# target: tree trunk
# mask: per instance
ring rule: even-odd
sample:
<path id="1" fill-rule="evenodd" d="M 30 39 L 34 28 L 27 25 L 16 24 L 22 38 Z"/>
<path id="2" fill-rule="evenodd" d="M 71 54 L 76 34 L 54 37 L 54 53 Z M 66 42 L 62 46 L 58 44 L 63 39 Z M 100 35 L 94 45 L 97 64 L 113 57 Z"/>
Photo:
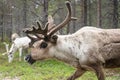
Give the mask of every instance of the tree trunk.
<path id="1" fill-rule="evenodd" d="M 21 25 L 19 29 L 20 31 L 20 35 L 23 36 L 23 33 L 20 28 L 25 28 L 27 25 L 27 0 L 22 0 L 23 2 L 23 11 L 22 9 L 23 12 L 22 17 L 23 15 L 22 20 L 23 18 L 23 22 L 22 27 Z"/>
<path id="2" fill-rule="evenodd" d="M 24 29 L 27 25 L 27 0 L 23 0 L 23 21 Z"/>
<path id="3" fill-rule="evenodd" d="M 62 22 L 64 18 L 64 14 L 65 14 L 64 10 L 63 3 L 62 1 L 58 2 L 57 0 L 57 6 L 58 8 L 61 7 L 63 8 L 62 10 L 59 10 L 57 14 L 58 16 L 55 22 L 58 24 Z M 59 30 L 60 34 L 64 34 L 64 28 Z M 69 33 L 69 27 L 67 27 L 67 33 Z M 69 26 L 68 24 L 67 26 Z"/>
<path id="4" fill-rule="evenodd" d="M 76 4 L 74 0 L 73 2 L 73 15 L 75 18 L 76 14 Z M 72 33 L 75 32 L 76 27 L 76 23 L 77 22 L 73 21 L 73 29 Z"/>
<path id="5" fill-rule="evenodd" d="M 101 0 L 97 0 L 97 27 L 102 27 L 101 16 Z"/>
<path id="6" fill-rule="evenodd" d="M 42 17 L 42 22 L 44 26 L 48 21 L 48 2 L 50 1 L 46 0 L 43 0 L 43 4 Z"/>
<path id="7" fill-rule="evenodd" d="M 87 0 L 81 0 L 81 14 L 82 12 L 81 17 L 81 22 L 82 20 L 81 24 L 82 22 L 82 26 L 86 26 L 87 24 Z"/>
<path id="8" fill-rule="evenodd" d="M 92 20 L 91 15 L 92 17 L 91 12 L 91 2 L 92 1 L 88 0 L 88 20 L 89 24 L 87 25 L 91 26 L 92 24 L 91 18 Z"/>
<path id="9" fill-rule="evenodd" d="M 1 22 L 2 26 L 1 35 L 1 40 L 3 43 L 4 39 L 4 24 L 3 20 L 4 21 L 3 17 L 4 19 L 4 15 L 3 12 L 1 17 L 3 18 L 1 18 L 2 20 L 1 19 L 2 23 Z"/>
<path id="10" fill-rule="evenodd" d="M 4 2 L 3 0 L 2 9 L 2 33 L 1 40 L 3 43 L 4 39 Z"/>
<path id="11" fill-rule="evenodd" d="M 113 28 L 118 28 L 118 21 L 119 17 L 118 10 L 118 0 L 113 0 Z"/>

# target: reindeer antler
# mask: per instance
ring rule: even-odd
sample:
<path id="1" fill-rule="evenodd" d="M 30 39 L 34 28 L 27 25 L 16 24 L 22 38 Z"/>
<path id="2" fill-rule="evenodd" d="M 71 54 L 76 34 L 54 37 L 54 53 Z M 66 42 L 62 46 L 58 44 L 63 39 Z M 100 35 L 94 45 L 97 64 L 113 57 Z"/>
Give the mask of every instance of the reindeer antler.
<path id="1" fill-rule="evenodd" d="M 51 30 L 47 35 L 51 36 L 52 35 L 56 32 L 63 27 L 72 20 L 76 20 L 76 18 L 75 17 L 71 17 L 71 5 L 69 1 L 66 1 L 66 6 L 68 10 L 68 13 L 64 21 Z"/>
<path id="2" fill-rule="evenodd" d="M 72 20 L 76 20 L 76 18 L 75 17 L 71 17 L 71 5 L 69 1 L 66 1 L 66 5 L 68 12 L 66 17 L 64 21 L 59 24 L 60 25 L 55 26 L 55 24 L 53 25 L 49 28 L 48 29 L 49 23 L 50 22 L 47 22 L 44 29 L 42 29 L 41 24 L 38 22 L 37 21 L 38 28 L 32 27 L 32 29 L 28 28 L 30 29 L 25 29 L 24 32 L 28 34 L 33 34 L 37 36 L 37 37 L 41 39 L 41 37 L 36 34 L 40 34 L 44 35 L 44 39 L 45 38 L 47 37 L 48 39 L 55 33 L 60 29 L 62 28 L 68 23 Z"/>
<path id="3" fill-rule="evenodd" d="M 48 25 L 50 24 L 46 24 L 44 29 L 43 27 L 42 29 L 41 23 L 37 21 L 37 23 L 38 27 L 32 26 L 31 28 L 27 28 L 22 31 L 28 34 L 37 34 L 35 33 L 46 35 L 48 30 Z"/>

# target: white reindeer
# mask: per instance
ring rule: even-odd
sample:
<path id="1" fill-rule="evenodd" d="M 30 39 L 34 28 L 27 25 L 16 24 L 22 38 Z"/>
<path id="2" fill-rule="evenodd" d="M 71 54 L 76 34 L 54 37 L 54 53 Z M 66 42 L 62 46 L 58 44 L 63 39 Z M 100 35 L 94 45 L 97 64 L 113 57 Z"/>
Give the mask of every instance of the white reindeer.
<path id="1" fill-rule="evenodd" d="M 29 44 L 31 41 L 27 36 L 25 37 L 19 37 L 15 39 L 12 43 L 11 47 L 8 53 L 8 59 L 9 63 L 12 62 L 14 55 L 13 55 L 18 49 L 19 51 L 19 61 L 21 61 L 22 54 L 22 50 L 28 48 L 29 48 Z"/>
<path id="2" fill-rule="evenodd" d="M 21 61 L 22 57 L 22 50 L 29 47 L 29 43 L 32 41 L 26 36 L 27 37 L 20 37 L 17 33 L 13 33 L 11 37 L 12 43 L 11 48 L 10 46 L 10 51 L 9 48 L 9 44 L 8 44 L 4 42 L 6 49 L 7 52 L 3 53 L 3 55 L 8 54 L 8 61 L 9 63 L 12 62 L 14 55 L 13 55 L 18 49 L 19 51 L 19 61 Z"/>
<path id="3" fill-rule="evenodd" d="M 44 29 L 42 29 L 40 24 L 37 22 L 39 28 L 35 28 L 35 27 L 31 29 L 28 28 L 23 31 L 26 33 L 28 34 L 26 35 L 32 34 L 37 35 L 38 39 L 32 46 L 31 49 L 31 54 L 26 57 L 26 60 L 31 64 L 32 64 L 37 60 L 41 60 L 51 58 L 55 58 L 62 61 L 67 63 L 71 65 L 76 68 L 76 72 L 70 77 L 66 80 L 74 80 L 79 77 L 84 73 L 89 70 L 91 70 L 95 72 L 97 76 L 98 80 L 105 80 L 104 74 L 102 70 L 104 66 L 104 68 L 111 68 L 120 67 L 120 29 L 103 29 L 92 27 L 84 27 L 79 30 L 73 34 L 67 35 L 55 35 L 54 33 L 63 27 L 70 21 L 74 18 L 72 17 L 71 16 L 71 6 L 69 0 L 68 2 L 67 0 L 66 5 L 68 9 L 68 14 L 63 22 L 58 25 L 50 30 L 48 29 L 48 25 L 46 25 Z M 33 39 L 32 35 L 31 38 Z M 40 33 L 40 37 L 39 35 Z"/>

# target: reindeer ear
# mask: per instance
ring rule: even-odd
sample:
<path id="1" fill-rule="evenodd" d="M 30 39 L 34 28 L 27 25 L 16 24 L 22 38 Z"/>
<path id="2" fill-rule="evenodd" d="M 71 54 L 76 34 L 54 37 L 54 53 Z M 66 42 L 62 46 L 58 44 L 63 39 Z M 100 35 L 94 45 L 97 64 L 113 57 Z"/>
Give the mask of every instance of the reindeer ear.
<path id="1" fill-rule="evenodd" d="M 57 35 L 53 35 L 51 38 L 51 42 L 54 43 L 58 42 L 57 41 L 58 37 Z"/>
<path id="2" fill-rule="evenodd" d="M 48 29 L 50 29 L 54 26 L 55 26 L 53 17 L 50 15 L 48 16 L 48 20 L 49 26 L 48 24 Z"/>
<path id="3" fill-rule="evenodd" d="M 54 22 L 54 20 L 52 16 L 50 14 L 48 17 L 48 22 L 49 24 L 53 24 Z"/>

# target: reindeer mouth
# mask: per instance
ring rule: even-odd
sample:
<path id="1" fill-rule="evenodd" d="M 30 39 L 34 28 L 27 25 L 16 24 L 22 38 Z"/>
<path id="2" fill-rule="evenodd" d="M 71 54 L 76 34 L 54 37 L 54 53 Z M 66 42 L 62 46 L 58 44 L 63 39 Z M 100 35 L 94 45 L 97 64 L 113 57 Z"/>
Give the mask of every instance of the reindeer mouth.
<path id="1" fill-rule="evenodd" d="M 32 64 L 36 62 L 37 61 L 33 59 L 30 54 L 26 56 L 25 59 L 28 63 L 32 65 Z"/>

